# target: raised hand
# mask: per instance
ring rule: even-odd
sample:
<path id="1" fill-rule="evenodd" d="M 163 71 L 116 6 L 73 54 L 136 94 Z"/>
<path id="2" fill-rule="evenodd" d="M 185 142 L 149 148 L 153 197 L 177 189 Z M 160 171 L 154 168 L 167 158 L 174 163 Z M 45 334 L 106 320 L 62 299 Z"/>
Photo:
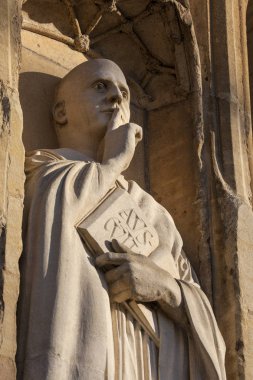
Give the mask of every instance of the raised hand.
<path id="1" fill-rule="evenodd" d="M 117 158 L 118 162 L 124 167 L 121 169 L 125 170 L 129 165 L 131 161 L 134 154 L 135 148 L 137 144 L 142 138 L 142 128 L 138 125 L 134 123 L 128 123 L 122 124 L 123 122 L 121 112 L 117 107 L 112 115 L 110 122 L 108 124 L 107 130 L 104 141 L 104 150 L 102 163 L 106 163 Z"/>
<path id="2" fill-rule="evenodd" d="M 124 119 L 121 112 L 119 108 L 115 108 L 115 109 L 112 115 L 110 122 L 108 123 L 107 132 L 108 133 L 120 127 L 120 126 L 125 127 L 128 129 L 131 129 L 135 137 L 136 141 L 136 145 L 142 138 L 142 128 L 138 125 L 134 123 L 131 123 L 125 120 Z"/>
<path id="3" fill-rule="evenodd" d="M 126 120 L 125 122 L 123 119 L 122 113 L 119 108 L 115 108 L 114 113 L 113 111 L 112 116 L 108 124 L 107 129 L 107 133 L 116 129 L 122 125 L 126 124 Z"/>

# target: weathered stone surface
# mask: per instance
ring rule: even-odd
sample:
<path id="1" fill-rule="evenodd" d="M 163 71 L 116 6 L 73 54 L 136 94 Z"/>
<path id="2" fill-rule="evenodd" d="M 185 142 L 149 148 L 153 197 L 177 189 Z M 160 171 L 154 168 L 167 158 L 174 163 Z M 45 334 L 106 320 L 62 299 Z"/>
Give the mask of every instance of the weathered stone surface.
<path id="1" fill-rule="evenodd" d="M 23 170 L 24 152 L 21 136 L 22 130 L 22 115 L 17 86 L 20 61 L 20 29 L 21 25 L 20 2 L 12 0 L 0 2 L 0 46 L 1 50 L 0 63 L 0 226 L 1 230 L 0 237 L 0 375 L 2 379 L 14 380 L 16 376 L 15 358 L 16 348 L 16 307 L 19 290 L 19 273 L 18 262 L 21 252 L 22 245 L 21 236 L 21 223 L 23 207 L 23 194 L 24 174 Z"/>
<path id="2" fill-rule="evenodd" d="M 252 379 L 251 357 L 252 353 L 251 333 L 252 329 L 252 319 L 249 311 L 252 298 L 248 292 L 248 286 L 252 287 L 252 279 L 247 268 L 252 266 L 252 244 L 248 234 L 252 234 L 253 225 L 251 221 L 252 207 L 252 144 L 249 95 L 249 83 L 247 61 L 246 22 L 246 9 L 248 1 L 238 1 L 232 2 L 222 1 L 202 2 L 200 7 L 198 2 L 190 1 L 201 56 L 203 83 L 203 104 L 205 127 L 206 144 L 204 148 L 207 174 L 206 190 L 209 194 L 208 209 L 209 217 L 207 227 L 209 234 L 209 242 L 212 254 L 212 276 L 213 302 L 216 315 L 227 344 L 227 370 L 229 379 Z M 216 153 L 212 164 L 210 160 L 214 150 L 209 138 L 211 130 L 215 132 Z M 216 184 L 212 181 L 218 176 L 213 172 L 212 167 L 217 158 L 220 170 Z"/>

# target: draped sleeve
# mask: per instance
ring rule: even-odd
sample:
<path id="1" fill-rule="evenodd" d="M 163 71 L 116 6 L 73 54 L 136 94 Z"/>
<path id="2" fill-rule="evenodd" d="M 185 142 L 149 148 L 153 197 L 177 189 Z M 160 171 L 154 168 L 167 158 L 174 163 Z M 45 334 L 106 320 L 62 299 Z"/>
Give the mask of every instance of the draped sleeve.
<path id="1" fill-rule="evenodd" d="M 213 312 L 210 304 L 205 294 L 201 289 L 196 275 L 183 249 L 183 244 L 182 239 L 169 212 L 154 200 L 154 198 L 144 191 L 134 182 L 129 182 L 129 189 L 130 193 L 145 213 L 147 218 L 157 230 L 159 237 L 159 246 L 157 250 L 151 254 L 151 258 L 159 265 L 170 273 L 177 281 L 181 289 L 183 301 L 183 305 L 188 321 L 188 330 L 185 337 L 179 326 L 165 318 L 162 312 L 160 315 L 160 330 L 161 335 L 160 362 L 159 366 L 161 375 L 161 379 L 183 379 L 188 371 L 190 380 L 226 380 L 225 367 L 225 344 L 220 332 Z M 188 351 L 184 350 L 186 346 L 185 339 L 187 339 Z M 188 368 L 183 375 L 183 368 Z M 185 356 L 190 360 L 186 363 Z"/>
<path id="2" fill-rule="evenodd" d="M 45 151 L 41 150 L 28 153 L 26 160 L 26 170 L 24 230 L 24 247 L 20 263 L 21 281 L 18 309 L 18 344 L 17 357 L 18 379 L 27 380 L 67 380 L 77 378 L 91 380 L 104 380 L 105 374 L 109 379 L 114 378 L 115 365 L 114 360 L 111 315 L 107 286 L 102 273 L 95 267 L 93 258 L 85 248 L 75 227 L 76 222 L 113 186 L 113 179 L 106 178 L 100 164 L 95 163 L 73 151 L 66 160 L 61 151 Z"/>
<path id="3" fill-rule="evenodd" d="M 64 199 L 66 206 L 70 206 L 72 211 L 69 216 L 74 218 L 74 223 L 78 221 L 91 209 L 95 207 L 101 198 L 103 198 L 110 189 L 115 186 L 115 182 L 118 178 L 113 176 L 112 170 L 109 177 L 102 164 L 93 161 L 78 153 L 67 149 L 63 149 L 65 155 L 70 152 L 71 159 L 66 159 L 60 154 L 62 150 L 41 150 L 33 151 L 27 154 L 25 166 L 26 170 L 26 198 L 29 203 L 31 198 L 35 196 L 34 189 L 40 193 L 46 188 L 51 190 L 55 195 L 60 194 Z M 67 208 L 65 212 L 70 212 Z"/>

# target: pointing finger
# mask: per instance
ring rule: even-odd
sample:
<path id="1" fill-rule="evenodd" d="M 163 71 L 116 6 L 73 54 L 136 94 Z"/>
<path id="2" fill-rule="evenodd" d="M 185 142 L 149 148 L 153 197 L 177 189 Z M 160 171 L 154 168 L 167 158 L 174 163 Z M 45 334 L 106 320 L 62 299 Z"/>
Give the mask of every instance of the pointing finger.
<path id="1" fill-rule="evenodd" d="M 138 254 L 134 252 L 128 247 L 128 246 L 123 243 L 118 241 L 117 239 L 113 239 L 112 241 L 112 245 L 113 249 L 117 252 L 122 252 L 134 255 Z"/>
<path id="2" fill-rule="evenodd" d="M 108 131 L 111 131 L 118 128 L 122 123 L 121 120 L 121 114 L 119 108 L 116 108 L 113 112 L 113 113 L 108 125 Z"/>
<path id="3" fill-rule="evenodd" d="M 108 252 L 104 254 L 97 257 L 96 260 L 96 264 L 98 267 L 102 267 L 109 264 L 112 265 L 120 265 L 123 263 L 128 261 L 128 258 L 126 254 L 124 253 L 120 253 Z"/>

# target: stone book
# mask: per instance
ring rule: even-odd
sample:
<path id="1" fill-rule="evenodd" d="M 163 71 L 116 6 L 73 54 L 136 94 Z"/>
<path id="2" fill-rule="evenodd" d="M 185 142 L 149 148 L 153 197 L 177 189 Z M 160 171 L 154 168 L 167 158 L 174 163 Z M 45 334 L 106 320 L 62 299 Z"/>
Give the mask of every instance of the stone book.
<path id="1" fill-rule="evenodd" d="M 156 249 L 159 243 L 158 235 L 154 227 L 150 225 L 142 211 L 132 198 L 129 193 L 118 187 L 108 194 L 102 202 L 84 218 L 79 224 L 77 228 L 85 243 L 92 247 L 96 254 L 101 254 L 109 251 L 113 251 L 113 240 L 115 240 L 129 252 L 140 254 L 147 256 Z"/>
<path id="2" fill-rule="evenodd" d="M 113 190 L 102 200 L 98 206 L 82 219 L 76 227 L 84 243 L 90 252 L 95 256 L 111 251 L 115 251 L 115 243 L 122 252 L 130 252 L 147 256 L 157 248 L 159 243 L 159 238 L 157 233 L 153 226 L 148 223 L 145 216 L 139 207 L 131 197 L 130 194 L 121 188 L 118 187 Z M 159 339 L 154 330 L 138 305 L 135 301 L 129 301 L 124 303 L 125 307 L 139 323 L 158 347 L 159 345 Z"/>

